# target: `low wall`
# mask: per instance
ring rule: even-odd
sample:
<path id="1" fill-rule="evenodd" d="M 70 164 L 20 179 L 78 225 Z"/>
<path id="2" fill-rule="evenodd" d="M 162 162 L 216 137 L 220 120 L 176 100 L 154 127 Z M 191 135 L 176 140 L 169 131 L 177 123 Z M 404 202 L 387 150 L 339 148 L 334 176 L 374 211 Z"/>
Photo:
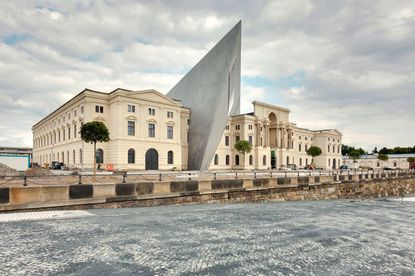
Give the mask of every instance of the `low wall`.
<path id="1" fill-rule="evenodd" d="M 415 193 L 415 175 L 411 174 L 399 175 L 360 175 L 314 176 L 266 178 L 216 180 L 166 181 L 135 183 L 62 185 L 26 187 L 12 187 L 0 188 L 0 211 L 34 210 L 43 209 L 72 209 L 126 207 L 139 206 L 153 206 L 171 204 L 181 204 L 207 202 L 249 202 L 271 200 L 281 201 L 292 200 L 312 200 L 366 198 L 375 198 L 393 196 L 401 196 L 405 194 Z"/>

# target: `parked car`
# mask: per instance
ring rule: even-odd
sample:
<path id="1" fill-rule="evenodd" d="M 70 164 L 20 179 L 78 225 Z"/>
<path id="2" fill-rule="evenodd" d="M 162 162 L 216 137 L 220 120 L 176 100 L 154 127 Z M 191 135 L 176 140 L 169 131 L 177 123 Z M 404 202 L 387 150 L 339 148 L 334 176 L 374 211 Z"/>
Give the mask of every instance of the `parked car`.
<path id="1" fill-rule="evenodd" d="M 50 164 L 50 169 L 55 170 L 61 170 L 64 165 L 62 162 L 52 161 L 51 166 Z"/>

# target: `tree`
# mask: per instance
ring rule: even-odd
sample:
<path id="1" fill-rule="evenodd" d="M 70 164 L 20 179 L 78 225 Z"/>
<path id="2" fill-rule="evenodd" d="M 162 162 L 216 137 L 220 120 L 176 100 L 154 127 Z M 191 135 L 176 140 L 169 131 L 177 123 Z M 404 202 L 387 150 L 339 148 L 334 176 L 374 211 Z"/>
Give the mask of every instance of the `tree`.
<path id="1" fill-rule="evenodd" d="M 387 161 L 388 159 L 388 155 L 384 154 L 379 154 L 377 158 L 379 159 L 377 160 L 383 161 Z"/>
<path id="2" fill-rule="evenodd" d="M 407 161 L 409 164 L 409 168 L 413 168 L 415 165 L 415 157 L 409 157 L 408 156 Z"/>
<path id="3" fill-rule="evenodd" d="M 357 161 L 356 160 L 360 158 L 362 154 L 363 153 L 359 150 L 352 150 L 351 153 L 350 151 L 348 156 L 353 159 L 353 163 L 357 163 Z"/>
<path id="4" fill-rule="evenodd" d="M 106 142 L 110 141 L 109 133 L 108 129 L 103 122 L 94 121 L 83 124 L 80 131 L 81 139 L 87 143 L 90 143 L 94 145 L 94 165 L 93 169 L 94 173 L 94 178 L 96 174 L 96 143 L 99 142 Z"/>
<path id="5" fill-rule="evenodd" d="M 322 151 L 321 148 L 320 148 L 316 146 L 312 146 L 306 150 L 307 154 L 308 155 L 312 157 L 312 161 L 311 164 L 313 164 L 314 158 L 315 157 L 321 155 Z"/>
<path id="6" fill-rule="evenodd" d="M 252 150 L 252 146 L 248 141 L 244 140 L 240 140 L 235 143 L 234 147 L 238 152 L 243 154 L 244 158 L 244 163 L 245 161 L 245 154 L 250 152 Z"/>

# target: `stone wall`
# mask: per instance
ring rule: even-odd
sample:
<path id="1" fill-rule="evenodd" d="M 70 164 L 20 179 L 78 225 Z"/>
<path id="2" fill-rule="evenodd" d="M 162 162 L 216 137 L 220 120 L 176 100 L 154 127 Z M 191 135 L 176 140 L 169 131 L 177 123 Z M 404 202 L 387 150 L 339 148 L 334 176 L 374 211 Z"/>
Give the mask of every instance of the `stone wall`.
<path id="1" fill-rule="evenodd" d="M 402 173 L 398 175 L 371 175 L 367 178 L 359 175 L 331 176 L 309 176 L 286 178 L 266 178 L 244 179 L 212 180 L 197 181 L 195 180 L 166 182 L 168 181 L 136 183 L 103 184 L 89 185 L 91 184 L 70 185 L 6 187 L 0 189 L 0 211 L 34 210 L 45 209 L 76 209 L 99 208 L 113 208 L 139 206 L 155 206 L 162 205 L 219 202 L 250 202 L 273 201 L 343 199 L 376 198 L 392 196 L 400 196 L 415 193 L 415 174 Z"/>

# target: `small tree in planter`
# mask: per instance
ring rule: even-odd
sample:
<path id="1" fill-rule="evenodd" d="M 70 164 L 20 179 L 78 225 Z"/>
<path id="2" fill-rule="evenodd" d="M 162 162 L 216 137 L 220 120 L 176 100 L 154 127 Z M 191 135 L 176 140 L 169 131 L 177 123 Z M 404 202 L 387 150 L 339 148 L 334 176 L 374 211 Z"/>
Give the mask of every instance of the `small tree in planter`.
<path id="1" fill-rule="evenodd" d="M 377 158 L 379 160 L 383 162 L 384 160 L 386 162 L 388 159 L 388 155 L 384 154 L 379 154 Z"/>
<path id="2" fill-rule="evenodd" d="M 110 140 L 108 128 L 106 127 L 104 123 L 96 121 L 92 121 L 94 122 L 89 122 L 82 125 L 80 132 L 81 136 L 81 139 L 87 143 L 92 143 L 94 146 L 94 165 L 93 167 L 94 177 L 95 179 L 96 171 L 96 143 L 99 142 L 107 142 Z"/>
<path id="3" fill-rule="evenodd" d="M 321 148 L 320 148 L 316 146 L 312 146 L 306 150 L 307 154 L 308 155 L 312 157 L 312 160 L 311 165 L 315 164 L 314 163 L 314 157 L 321 155 L 322 151 Z"/>
<path id="4" fill-rule="evenodd" d="M 415 167 L 415 157 L 408 157 L 407 160 L 408 164 L 409 162 L 409 167 L 410 169 Z"/>
<path id="5" fill-rule="evenodd" d="M 244 165 L 245 163 L 245 154 L 251 152 L 252 148 L 252 146 L 248 141 L 244 140 L 240 140 L 235 143 L 234 147 L 239 153 L 243 154 L 244 160 Z"/>

